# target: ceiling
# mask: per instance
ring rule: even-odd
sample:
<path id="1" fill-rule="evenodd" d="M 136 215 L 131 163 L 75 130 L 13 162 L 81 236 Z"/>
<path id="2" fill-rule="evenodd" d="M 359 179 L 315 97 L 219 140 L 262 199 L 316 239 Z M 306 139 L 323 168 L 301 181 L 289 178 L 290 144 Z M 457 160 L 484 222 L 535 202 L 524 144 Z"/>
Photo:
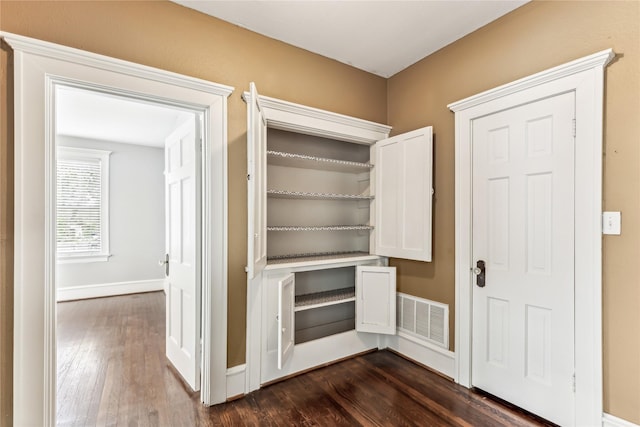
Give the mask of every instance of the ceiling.
<path id="1" fill-rule="evenodd" d="M 423 58 L 524 4 L 530 0 L 386 0 L 356 0 L 352 1 L 306 0 L 275 1 L 269 0 L 240 0 L 232 1 L 210 0 L 171 0 L 177 3 L 240 26 L 261 34 L 339 61 L 386 78 L 395 74 Z"/>
<path id="2" fill-rule="evenodd" d="M 269 0 L 240 0 L 232 1 L 210 0 L 171 0 L 177 3 L 192 8 L 267 36 L 336 60 L 384 77 L 389 77 L 434 52 L 520 6 L 530 0 L 412 0 L 356 0 L 352 1 L 306 0 L 273 1 Z M 84 138 L 162 147 L 166 138 L 190 113 L 166 106 L 68 87 L 60 87 L 56 93 L 56 134 Z"/>
<path id="3" fill-rule="evenodd" d="M 179 109 L 152 103 L 86 90 L 67 87 L 58 87 L 56 91 L 56 134 L 91 139 L 159 147 L 164 147 L 165 138 L 169 135 L 192 114 Z"/>

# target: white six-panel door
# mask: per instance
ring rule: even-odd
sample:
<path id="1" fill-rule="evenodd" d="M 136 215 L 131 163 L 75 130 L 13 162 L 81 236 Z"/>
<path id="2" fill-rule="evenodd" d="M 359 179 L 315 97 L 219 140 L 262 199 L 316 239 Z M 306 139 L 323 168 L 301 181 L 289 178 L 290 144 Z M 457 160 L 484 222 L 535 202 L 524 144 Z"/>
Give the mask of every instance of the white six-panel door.
<path id="1" fill-rule="evenodd" d="M 198 171 L 199 167 L 197 151 L 198 143 L 198 134 L 195 117 L 168 136 L 165 145 L 166 225 L 166 244 L 169 264 L 166 282 L 166 356 L 194 391 L 200 390 L 200 294 L 199 237 L 197 225 L 200 217 L 197 195 L 199 191 Z"/>
<path id="2" fill-rule="evenodd" d="M 574 414 L 574 181 L 574 147 L 573 120 L 575 116 L 574 93 L 567 93 L 517 107 L 474 120 L 472 132 L 473 160 L 473 263 L 482 260 L 486 263 L 485 287 L 473 286 L 473 306 L 472 381 L 473 385 L 561 425 L 572 425 Z"/>

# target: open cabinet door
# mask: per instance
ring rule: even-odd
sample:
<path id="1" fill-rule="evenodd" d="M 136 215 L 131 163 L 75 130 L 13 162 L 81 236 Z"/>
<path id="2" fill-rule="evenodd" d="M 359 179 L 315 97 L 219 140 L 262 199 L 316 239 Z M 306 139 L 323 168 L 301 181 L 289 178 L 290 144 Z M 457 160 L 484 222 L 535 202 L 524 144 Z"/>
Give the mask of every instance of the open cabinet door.
<path id="1" fill-rule="evenodd" d="M 166 245 L 167 255 L 164 261 L 166 278 L 166 356 L 190 387 L 195 391 L 200 390 L 200 363 L 201 359 L 200 338 L 200 315 L 201 311 L 200 290 L 200 208 L 198 195 L 200 191 L 199 178 L 200 159 L 198 155 L 199 128 L 197 119 L 194 117 L 170 135 L 165 141 L 165 163 Z"/>
<path id="2" fill-rule="evenodd" d="M 426 127 L 377 142 L 375 148 L 375 219 L 375 255 L 423 261 L 431 261 L 432 233 L 432 127 Z"/>
<path id="3" fill-rule="evenodd" d="M 396 267 L 356 266 L 356 331 L 363 332 L 396 335 Z"/>
<path id="4" fill-rule="evenodd" d="M 247 270 L 248 278 L 252 279 L 262 271 L 266 265 L 266 255 L 267 251 L 266 242 L 266 148 L 267 125 L 265 117 L 259 103 L 257 90 L 255 84 L 250 82 L 250 95 L 247 101 L 248 114 L 247 131 L 248 179 L 248 251 Z"/>
<path id="5" fill-rule="evenodd" d="M 291 356 L 293 352 L 295 341 L 294 304 L 295 302 L 295 274 L 290 274 L 282 280 L 278 282 L 278 315 L 277 319 L 278 329 L 278 369 L 282 369 L 282 367 Z"/>

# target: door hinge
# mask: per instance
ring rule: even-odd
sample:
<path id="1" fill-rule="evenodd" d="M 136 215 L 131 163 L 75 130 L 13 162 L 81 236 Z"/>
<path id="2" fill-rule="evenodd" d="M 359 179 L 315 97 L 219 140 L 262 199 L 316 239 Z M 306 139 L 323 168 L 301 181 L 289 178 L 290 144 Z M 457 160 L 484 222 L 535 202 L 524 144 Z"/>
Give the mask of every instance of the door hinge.
<path id="1" fill-rule="evenodd" d="M 572 376 L 572 389 L 575 394 L 576 391 L 576 379 L 575 372 Z"/>
<path id="2" fill-rule="evenodd" d="M 247 180 L 250 180 L 251 178 L 250 174 L 247 175 Z"/>
<path id="3" fill-rule="evenodd" d="M 575 139 L 576 135 L 576 119 L 574 119 L 576 118 L 572 119 L 572 134 Z"/>

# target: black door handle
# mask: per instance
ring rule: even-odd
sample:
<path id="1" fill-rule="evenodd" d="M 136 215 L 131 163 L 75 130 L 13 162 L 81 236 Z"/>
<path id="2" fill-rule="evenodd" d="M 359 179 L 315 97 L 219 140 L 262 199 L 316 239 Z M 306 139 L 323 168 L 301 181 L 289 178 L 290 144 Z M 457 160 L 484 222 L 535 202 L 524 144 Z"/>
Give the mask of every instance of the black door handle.
<path id="1" fill-rule="evenodd" d="M 476 285 L 479 287 L 484 287 L 485 285 L 485 261 L 481 260 L 478 260 L 476 265 L 477 265 L 475 269 L 473 270 L 476 275 Z"/>

